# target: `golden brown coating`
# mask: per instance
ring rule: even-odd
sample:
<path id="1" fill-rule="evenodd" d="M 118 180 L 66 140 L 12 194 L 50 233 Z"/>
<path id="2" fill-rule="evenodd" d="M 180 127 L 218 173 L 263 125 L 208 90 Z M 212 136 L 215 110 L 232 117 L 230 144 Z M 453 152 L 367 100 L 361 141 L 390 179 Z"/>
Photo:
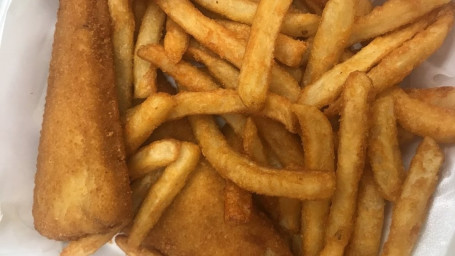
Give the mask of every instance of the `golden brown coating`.
<path id="1" fill-rule="evenodd" d="M 125 162 L 125 154 L 114 81 L 114 72 L 110 34 L 110 19 L 106 0 L 60 0 L 60 6 L 54 39 L 53 51 L 48 84 L 48 88 L 38 156 L 35 184 L 33 212 L 35 228 L 44 236 L 59 240 L 71 240 L 90 234 L 105 232 L 131 217 L 131 194 L 128 182 L 127 169 Z"/>
<path id="2" fill-rule="evenodd" d="M 201 256 L 208 255 L 226 256 L 231 255 L 292 255 L 287 246 L 263 214 L 253 211 L 249 222 L 241 225 L 233 225 L 224 222 L 224 188 L 225 182 L 207 162 L 201 162 L 184 188 L 164 214 L 143 243 L 147 247 L 156 249 L 165 254 L 174 256 L 195 255 Z"/>

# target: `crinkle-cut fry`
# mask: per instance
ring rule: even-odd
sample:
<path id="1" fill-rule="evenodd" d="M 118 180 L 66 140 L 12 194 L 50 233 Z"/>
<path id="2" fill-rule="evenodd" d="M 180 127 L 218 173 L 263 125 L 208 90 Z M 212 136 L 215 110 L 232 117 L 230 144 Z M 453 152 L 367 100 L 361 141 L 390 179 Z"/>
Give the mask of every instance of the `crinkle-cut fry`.
<path id="1" fill-rule="evenodd" d="M 403 184 L 403 188 L 400 196 L 394 207 L 392 215 L 392 223 L 390 229 L 389 235 L 383 249 L 382 256 L 400 255 L 401 256 L 411 255 L 412 250 L 419 235 L 421 227 L 428 210 L 429 201 L 437 186 L 439 173 L 443 162 L 444 156 L 442 151 L 435 141 L 429 137 L 425 137 L 419 146 L 415 155 L 412 160 L 407 176 Z"/>
<path id="2" fill-rule="evenodd" d="M 455 142 L 455 111 L 450 109 L 442 108 L 410 97 L 402 89 L 398 89 L 393 92 L 395 107 L 395 113 L 398 121 L 402 127 L 412 133 L 423 137 L 430 136 L 437 141 L 441 143 L 451 143 Z"/>
<path id="3" fill-rule="evenodd" d="M 151 250 L 147 248 L 140 246 L 139 248 L 137 247 L 133 247 L 128 244 L 128 237 L 124 235 L 117 235 L 115 239 L 116 244 L 129 256 L 162 256 L 162 254 L 155 250 Z"/>
<path id="4" fill-rule="evenodd" d="M 189 175 L 199 162 L 200 155 L 200 151 L 197 145 L 187 142 L 182 142 L 179 156 L 176 161 L 166 167 L 163 173 L 156 183 L 151 188 L 133 222 L 133 226 L 129 235 L 128 244 L 134 247 L 138 247 L 152 227 L 156 224 L 162 214 L 185 184 Z"/>
<path id="5" fill-rule="evenodd" d="M 202 44 L 217 54 L 222 58 L 226 59 L 238 68 L 242 67 L 242 62 L 246 47 L 246 41 L 236 38 L 235 34 L 213 20 L 205 16 L 198 10 L 192 4 L 189 0 L 155 0 L 156 3 L 178 24 L 189 34 L 191 35 Z M 272 74 L 270 87 L 276 89 L 274 92 L 287 98 L 294 103 L 297 100 L 300 89 L 298 84 L 291 75 L 278 65 L 274 64 L 272 67 Z"/>
<path id="6" fill-rule="evenodd" d="M 355 219 L 352 237 L 345 254 L 347 256 L 378 255 L 380 247 L 384 217 L 385 201 L 381 195 L 370 171 L 369 170 L 365 170 L 360 182 L 357 206 L 357 211 Z"/>
<path id="7" fill-rule="evenodd" d="M 210 0 L 195 0 L 195 2 L 202 6 L 231 20 L 251 25 L 253 22 L 254 16 L 256 12 L 258 4 L 254 2 L 245 0 L 219 0 L 218 2 Z M 316 32 L 320 17 L 317 15 L 306 13 L 288 12 L 284 18 L 282 27 L 281 28 L 281 32 L 290 36 L 297 37 L 307 37 L 312 36 Z"/>
<path id="8" fill-rule="evenodd" d="M 335 166 L 334 143 L 332 127 L 329 121 L 325 115 L 315 107 L 303 105 L 294 104 L 292 108 L 299 121 L 301 130 L 300 134 L 304 151 L 304 165 L 308 168 L 325 170 L 330 172 L 334 172 Z M 330 200 L 321 200 L 317 201 L 306 201 L 302 202 L 301 221 L 302 247 L 303 255 L 314 256 L 318 255 L 322 249 L 324 244 L 325 231 L 326 223 L 330 207 Z"/>
<path id="9" fill-rule="evenodd" d="M 299 137 L 294 134 L 289 133 L 282 125 L 268 119 L 256 117 L 254 119 L 260 134 L 268 146 L 277 156 L 281 164 L 287 168 L 297 168 L 303 165 L 304 160 L 303 151 L 301 148 Z M 292 233 L 298 233 L 300 229 L 300 221 L 301 203 L 299 200 L 282 197 L 278 199 L 279 217 L 278 221 L 281 227 Z"/>
<path id="10" fill-rule="evenodd" d="M 233 66 L 229 63 L 223 60 L 216 56 L 207 49 L 197 44 L 196 42 L 192 41 L 187 51 L 190 56 L 197 61 L 203 63 L 207 68 L 210 74 L 221 84 L 223 88 L 230 89 L 236 89 L 238 85 L 239 70 Z M 273 92 L 273 87 L 269 89 Z"/>
<path id="11" fill-rule="evenodd" d="M 135 22 L 131 4 L 129 0 L 108 0 L 109 9 L 111 17 L 113 30 L 112 38 L 114 53 L 114 59 L 116 79 L 116 84 L 118 96 L 119 111 L 123 116 L 127 109 L 131 106 L 132 100 L 133 70 L 133 56 L 134 40 Z"/>
<path id="12" fill-rule="evenodd" d="M 426 17 L 404 28 L 381 37 L 378 37 L 363 48 L 351 58 L 344 62 L 337 65 L 322 75 L 319 79 L 303 88 L 301 95 L 298 102 L 301 104 L 313 105 L 320 108 L 329 104 L 335 100 L 340 94 L 343 88 L 343 84 L 350 73 L 356 71 L 366 71 L 381 60 L 385 56 L 398 46 L 412 37 L 427 26 L 429 21 Z"/>
<path id="13" fill-rule="evenodd" d="M 283 34 L 279 33 L 276 39 L 275 50 L 274 55 L 277 60 L 287 66 L 292 67 L 297 67 L 301 65 L 303 61 L 303 57 L 308 47 L 308 43 L 304 41 L 298 40 Z M 232 21 L 226 20 L 216 20 L 217 22 L 233 32 L 240 38 L 246 41 L 249 37 L 251 28 L 249 25 Z"/>
<path id="14" fill-rule="evenodd" d="M 442 44 L 453 24 L 454 14 L 454 9 L 455 5 L 449 5 L 442 8 L 438 13 L 438 19 L 424 30 L 418 33 L 411 39 L 403 43 L 404 44 L 394 50 L 384 58 L 373 68 L 368 73 L 368 75 L 373 82 L 373 86 L 376 93 L 380 93 L 396 84 L 400 83 L 413 69 L 419 65 L 438 49 Z"/>
<path id="15" fill-rule="evenodd" d="M 333 197 L 327 224 L 325 246 L 321 253 L 322 256 L 329 255 L 343 255 L 343 252 L 349 241 L 353 226 L 352 221 L 355 213 L 358 185 L 363 171 L 365 160 L 366 150 L 365 146 L 368 132 L 369 102 L 369 94 L 372 88 L 370 79 L 362 72 L 354 72 L 349 75 L 342 95 L 343 105 L 339 134 L 338 159 L 337 167 L 336 171 L 337 183 L 336 191 Z"/>
<path id="16" fill-rule="evenodd" d="M 135 154 L 130 157 L 128 161 L 128 165 L 130 180 L 134 180 L 162 167 L 164 167 L 175 161 L 179 155 L 181 145 L 180 141 L 170 139 L 164 140 L 156 141 L 139 149 Z"/>
<path id="17" fill-rule="evenodd" d="M 354 22 L 355 12 L 355 7 L 358 0 L 329 0 L 326 4 L 322 14 L 321 21 L 320 23 L 312 44 L 308 61 L 303 78 L 302 83 L 304 85 L 312 83 L 324 74 L 328 70 L 338 63 L 340 57 L 347 45 L 347 40 L 350 35 L 352 26 Z"/>
<path id="18" fill-rule="evenodd" d="M 128 111 L 126 117 L 126 121 L 124 130 L 125 136 L 125 145 L 127 154 L 131 155 L 134 151 L 140 147 L 143 142 L 152 134 L 153 130 L 166 120 L 167 116 L 175 105 L 174 99 L 170 95 L 163 93 L 157 93 L 148 97 L 144 102 Z"/>
<path id="19" fill-rule="evenodd" d="M 178 25 L 171 19 L 166 19 L 166 32 L 163 43 L 165 52 L 169 59 L 175 63 L 177 63 L 181 60 L 183 55 L 188 47 L 190 38 L 188 34 Z"/>
<path id="20" fill-rule="evenodd" d="M 240 70 L 238 88 L 238 92 L 244 104 L 250 109 L 258 111 L 264 107 L 271 79 L 271 68 L 274 62 L 275 45 L 283 19 L 292 1 L 293 0 L 283 0 L 279 1 L 271 0 L 260 0 L 251 28 L 250 34 Z"/>
<path id="21" fill-rule="evenodd" d="M 377 6 L 368 14 L 358 18 L 354 24 L 352 33 L 348 45 L 363 41 L 392 31 L 412 22 L 418 18 L 428 13 L 432 10 L 451 1 L 449 0 L 388 0 L 382 6 Z"/>
<path id="22" fill-rule="evenodd" d="M 357 0 L 356 10 L 355 15 L 356 17 L 363 16 L 367 15 L 368 14 L 372 11 L 373 7 L 372 2 L 369 0 Z"/>
<path id="23" fill-rule="evenodd" d="M 174 63 L 166 54 L 163 46 L 156 44 L 150 44 L 140 48 L 137 53 L 140 57 L 152 63 L 158 67 L 166 73 L 172 76 L 176 81 L 180 85 L 185 87 L 185 89 L 193 91 L 202 91 L 213 90 L 220 87 L 215 83 L 211 77 L 202 71 L 195 67 L 189 63 L 183 60 L 178 63 Z"/>
<path id="24" fill-rule="evenodd" d="M 440 86 L 442 87 L 426 88 L 419 89 L 413 88 L 405 89 L 405 92 L 412 98 L 414 98 L 430 104 L 444 108 L 451 109 L 455 111 L 455 86 Z"/>
<path id="25" fill-rule="evenodd" d="M 203 114 L 218 114 L 241 113 L 251 113 L 270 118 L 283 124 L 290 132 L 295 133 L 297 132 L 297 119 L 290 108 L 291 104 L 287 99 L 272 93 L 269 93 L 266 99 L 265 106 L 260 112 L 251 112 L 242 102 L 237 92 L 232 90 L 221 89 L 205 92 L 182 92 L 174 96 L 173 98 L 176 104 L 169 113 L 167 120 L 173 120 L 192 115 Z"/>
<path id="26" fill-rule="evenodd" d="M 250 219 L 253 206 L 252 203 L 252 195 L 250 192 L 243 189 L 239 187 L 231 181 L 227 180 L 224 189 L 224 212 L 225 210 L 224 218 L 225 222 L 235 224 L 233 225 L 247 223 Z M 227 141 L 232 148 L 238 152 L 244 152 L 244 148 L 242 138 L 236 134 L 233 128 L 226 124 L 223 128 L 223 133 Z"/>
<path id="27" fill-rule="evenodd" d="M 148 1 L 148 5 L 142 20 L 137 39 L 134 51 L 135 51 L 134 58 L 134 98 L 145 98 L 157 90 L 156 80 L 157 72 L 156 68 L 148 62 L 138 56 L 138 51 L 143 45 L 159 43 L 162 36 L 162 31 L 164 26 L 165 18 L 166 18 L 164 12 L 152 1 Z"/>
<path id="28" fill-rule="evenodd" d="M 397 199 L 400 193 L 402 183 L 404 179 L 404 168 L 398 140 L 396 118 L 395 119 L 393 98 L 385 96 L 377 99 L 373 104 L 371 108 L 371 121 L 368 145 L 368 150 L 369 162 L 376 182 L 379 190 L 384 198 L 393 202 Z"/>
<path id="29" fill-rule="evenodd" d="M 209 116 L 190 116 L 190 121 L 202 151 L 204 155 L 211 164 L 222 176 L 234 182 L 240 187 L 253 192 L 266 195 L 279 196 L 302 199 L 318 199 L 329 198 L 333 193 L 335 185 L 335 179 L 333 174 L 311 170 L 291 171 L 284 169 L 277 170 L 260 166 L 231 149 L 220 132 L 214 120 Z"/>

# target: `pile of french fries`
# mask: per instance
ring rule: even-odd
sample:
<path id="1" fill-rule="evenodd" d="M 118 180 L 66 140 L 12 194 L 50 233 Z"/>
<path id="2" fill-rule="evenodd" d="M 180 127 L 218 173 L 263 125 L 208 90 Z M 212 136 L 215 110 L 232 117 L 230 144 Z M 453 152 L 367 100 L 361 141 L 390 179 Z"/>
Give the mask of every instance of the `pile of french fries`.
<path id="1" fill-rule="evenodd" d="M 411 255 L 427 213 L 429 202 L 437 185 L 439 172 L 444 158 L 440 144 L 455 143 L 455 87 L 443 87 L 428 89 L 401 89 L 398 84 L 416 67 L 440 47 L 453 24 L 455 5 L 448 0 L 388 0 L 381 6 L 374 7 L 366 0 L 109 0 L 114 33 L 113 38 L 120 111 L 123 116 L 126 149 L 134 202 L 135 219 L 109 233 L 88 237 L 69 243 L 63 255 L 90 254 L 120 232 L 126 233 L 116 238 L 118 244 L 128 255 L 161 255 L 143 247 L 141 243 L 179 192 L 200 160 L 205 158 L 226 181 L 225 194 L 225 221 L 234 225 L 247 224 L 254 204 L 258 205 L 287 235 L 295 255 L 379 255 Z M 400 149 L 416 137 L 423 137 L 407 172 L 404 167 Z M 381 250 L 385 201 L 391 202 L 393 207 L 391 227 Z M 173 78 L 175 87 L 167 82 Z"/>

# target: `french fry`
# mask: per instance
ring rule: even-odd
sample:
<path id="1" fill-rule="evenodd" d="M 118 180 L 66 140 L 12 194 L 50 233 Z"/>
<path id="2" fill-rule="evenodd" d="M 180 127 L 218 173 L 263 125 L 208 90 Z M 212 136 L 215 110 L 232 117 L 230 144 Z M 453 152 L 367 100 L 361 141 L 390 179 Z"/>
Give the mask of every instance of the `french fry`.
<path id="1" fill-rule="evenodd" d="M 371 122 L 368 146 L 368 150 L 369 162 L 381 195 L 386 199 L 393 202 L 397 199 L 400 193 L 402 183 L 404 179 L 404 170 L 397 134 L 397 126 L 394 111 L 394 105 L 392 97 L 382 97 L 375 101 L 371 108 Z"/>
<path id="2" fill-rule="evenodd" d="M 195 42 L 193 41 L 190 45 L 187 51 L 188 54 L 197 61 L 201 62 L 206 66 L 210 74 L 221 84 L 223 88 L 232 89 L 236 89 L 238 85 L 239 70 L 237 69 L 229 63 L 221 59 L 217 56 Z M 272 92 L 274 88 L 270 88 Z"/>
<path id="3" fill-rule="evenodd" d="M 141 104 L 129 110 L 126 116 L 126 121 L 124 130 L 125 136 L 125 144 L 127 155 L 131 155 L 134 151 L 140 147 L 143 142 L 150 136 L 155 128 L 165 121 L 171 109 L 175 106 L 175 102 L 170 95 L 162 93 L 158 93 L 149 97 Z"/>
<path id="4" fill-rule="evenodd" d="M 162 167 L 164 167 L 175 161 L 179 155 L 181 144 L 179 141 L 169 139 L 165 140 L 156 141 L 139 149 L 135 154 L 130 157 L 128 161 L 128 165 L 130 180 L 134 180 Z"/>
<path id="5" fill-rule="evenodd" d="M 256 12 L 258 4 L 251 1 L 241 0 L 219 0 L 218 3 L 208 0 L 196 0 L 195 2 L 202 6 L 216 13 L 223 15 L 231 20 L 251 25 L 253 22 L 254 16 Z M 316 15 L 305 13 L 288 13 L 285 17 L 282 25 L 281 32 L 290 36 L 297 37 L 308 37 L 313 35 L 316 31 L 320 18 Z"/>
<path id="6" fill-rule="evenodd" d="M 349 75 L 342 96 L 344 106 L 341 113 L 341 120 L 339 134 L 338 159 L 336 172 L 337 180 L 337 187 L 333 197 L 328 220 L 325 242 L 325 246 L 320 255 L 343 255 L 343 252 L 349 241 L 353 226 L 352 221 L 355 213 L 358 184 L 364 168 L 366 149 L 365 145 L 368 132 L 368 127 L 369 105 L 368 107 L 369 94 L 372 88 L 370 79 L 363 72 L 354 72 Z"/>
<path id="7" fill-rule="evenodd" d="M 167 19 L 166 24 L 166 32 L 163 43 L 165 52 L 169 59 L 175 63 L 177 63 L 181 60 L 183 55 L 188 47 L 190 38 L 189 35 L 184 32 L 180 26 L 175 23 L 172 19 Z"/>
<path id="8" fill-rule="evenodd" d="M 369 0 L 357 0 L 356 10 L 355 17 L 364 16 L 368 14 L 372 11 L 373 7 L 372 2 Z"/>
<path id="9" fill-rule="evenodd" d="M 258 134 L 258 129 L 255 123 L 252 118 L 247 118 L 244 129 L 242 135 L 243 145 L 243 149 L 247 155 L 248 155 L 253 159 L 259 163 L 267 164 L 267 156 L 265 152 L 264 146 L 261 139 Z"/>
<path id="10" fill-rule="evenodd" d="M 455 87 L 451 86 L 442 86 L 440 87 L 429 88 L 421 89 L 405 89 L 406 93 L 411 97 L 433 105 L 448 109 L 455 110 Z"/>
<path id="11" fill-rule="evenodd" d="M 232 90 L 220 89 L 206 92 L 182 92 L 174 96 L 175 106 L 169 113 L 167 120 L 172 120 L 181 118 L 186 116 L 202 114 L 215 114 L 238 113 L 251 113 L 251 110 L 246 107 L 242 102 L 237 92 Z M 275 94 L 269 93 L 266 99 L 264 109 L 259 112 L 253 112 L 256 114 L 267 117 L 280 122 L 291 132 L 296 133 L 297 131 L 297 121 L 290 108 L 291 104 L 288 100 Z"/>
<path id="12" fill-rule="evenodd" d="M 290 133 L 281 125 L 268 119 L 255 117 L 255 123 L 257 124 L 259 132 L 264 140 L 268 145 L 268 146 L 277 156 L 280 162 L 284 167 L 292 169 L 293 168 L 298 168 L 303 165 L 304 159 L 303 152 L 301 148 L 299 138 L 295 135 Z M 281 227 L 292 233 L 298 233 L 300 229 L 301 202 L 299 200 L 282 197 L 278 199 L 279 216 L 278 220 Z"/>
<path id="13" fill-rule="evenodd" d="M 402 256 L 411 255 L 412 250 L 419 235 L 421 226 L 428 209 L 429 200 L 435 190 L 438 180 L 439 173 L 444 157 L 442 151 L 434 140 L 426 136 L 419 146 L 410 166 L 408 174 L 404 182 L 401 194 L 393 210 L 390 232 L 381 255 L 385 256 L 392 255 L 398 255 Z"/>
<path id="14" fill-rule="evenodd" d="M 275 59 L 289 67 L 297 67 L 301 65 L 303 60 L 303 57 L 308 48 L 308 44 L 307 42 L 294 39 L 286 35 L 279 33 L 276 39 L 275 49 L 274 53 Z M 224 20 L 217 20 L 217 22 L 236 34 L 240 38 L 247 41 L 250 35 L 250 30 L 252 29 L 248 25 L 232 21 Z"/>
<path id="15" fill-rule="evenodd" d="M 302 199 L 321 199 L 330 197 L 333 192 L 335 184 L 334 175 L 329 173 L 308 170 L 302 171 L 277 170 L 260 166 L 232 150 L 227 144 L 213 119 L 207 116 L 190 116 L 190 121 L 203 153 L 206 158 L 222 176 L 232 181 L 242 188 L 260 194 L 275 196 L 281 196 Z"/>
<path id="16" fill-rule="evenodd" d="M 383 227 L 385 203 L 381 195 L 370 171 L 365 170 L 360 183 L 357 207 L 357 211 L 351 240 L 346 250 L 345 256 L 377 255 L 378 255 L 380 246 Z"/>
<path id="17" fill-rule="evenodd" d="M 150 250 L 141 246 L 140 248 L 130 246 L 128 243 L 128 237 L 123 235 L 118 235 L 120 236 L 116 236 L 115 241 L 118 246 L 129 256 L 162 256 L 162 254 L 154 250 Z"/>
<path id="18" fill-rule="evenodd" d="M 355 23 L 353 29 L 348 45 L 363 41 L 386 33 L 394 30 L 402 26 L 410 23 L 432 10 L 449 2 L 449 0 L 388 0 L 383 5 L 375 7 L 369 14 L 358 18 Z"/>
<path id="19" fill-rule="evenodd" d="M 329 121 L 322 112 L 315 107 L 295 104 L 292 109 L 298 118 L 300 124 L 302 143 L 304 150 L 304 164 L 307 168 L 324 170 L 330 172 L 334 172 L 335 167 L 334 144 L 332 127 Z M 330 200 L 322 200 L 318 201 L 306 201 L 302 202 L 301 221 L 302 247 L 303 255 L 314 256 L 319 255 L 324 245 L 325 229 L 330 207 Z"/>
<path id="20" fill-rule="evenodd" d="M 156 3 L 178 24 L 189 34 L 191 35 L 202 44 L 217 54 L 221 57 L 226 59 L 238 68 L 242 66 L 243 58 L 246 46 L 246 41 L 236 38 L 234 34 L 221 25 L 210 19 L 204 16 L 187 0 L 155 0 Z M 277 65 L 273 65 L 272 68 L 271 88 L 277 88 L 274 92 L 287 98 L 293 102 L 297 99 L 300 88 L 298 84 L 289 73 Z M 199 24 L 194 26 L 194 23 Z"/>
<path id="21" fill-rule="evenodd" d="M 108 4 L 113 26 L 113 30 L 112 39 L 114 51 L 114 59 L 119 109 L 121 115 L 124 115 L 127 109 L 131 106 L 132 100 L 133 70 L 133 56 L 135 23 L 133 11 L 129 0 L 108 0 Z"/>
<path id="22" fill-rule="evenodd" d="M 348 60 L 337 65 L 322 75 L 319 79 L 303 88 L 301 95 L 298 102 L 301 104 L 313 105 L 317 107 L 322 107 L 329 104 L 335 100 L 341 92 L 346 79 L 351 72 L 358 71 L 366 71 L 379 61 L 394 49 L 423 29 L 428 25 L 429 21 L 424 18 L 413 24 L 400 30 L 389 34 L 382 37 L 378 37 L 371 42 Z"/>
<path id="23" fill-rule="evenodd" d="M 164 171 L 162 175 L 158 180 L 151 188 L 140 209 L 133 223 L 133 226 L 129 235 L 128 244 L 129 246 L 138 247 L 152 227 L 154 226 L 162 214 L 185 184 L 187 178 L 191 172 L 196 166 L 199 161 L 200 151 L 198 147 L 194 144 L 186 142 L 182 142 L 180 152 L 178 159 L 167 167 Z"/>
<path id="24" fill-rule="evenodd" d="M 328 0 L 322 14 L 321 21 L 313 41 L 308 61 L 303 78 L 302 84 L 304 85 L 312 83 L 328 70 L 338 63 L 340 57 L 347 45 L 347 40 L 350 35 L 352 26 L 354 22 L 355 12 L 355 6 L 358 0 Z"/>
<path id="25" fill-rule="evenodd" d="M 154 141 L 166 139 L 174 139 L 182 141 L 186 141 L 196 143 L 196 140 L 193 134 L 190 123 L 188 122 L 187 118 L 182 118 L 175 120 L 167 121 L 154 130 L 148 141 Z"/>
<path id="26" fill-rule="evenodd" d="M 140 48 L 144 45 L 155 43 L 159 43 L 162 36 L 162 32 L 165 20 L 165 14 L 153 1 L 149 1 L 141 23 L 135 47 L 134 62 L 134 98 L 145 98 L 157 90 L 156 79 L 157 74 L 156 72 L 156 68 L 146 61 L 140 58 L 137 53 Z"/>
<path id="27" fill-rule="evenodd" d="M 137 36 L 139 32 L 140 26 L 148 4 L 148 0 L 136 0 L 132 2 L 133 6 L 132 8 L 133 10 L 135 21 L 135 41 L 137 38 Z"/>
<path id="28" fill-rule="evenodd" d="M 271 0 L 261 0 L 258 5 L 257 10 L 251 28 L 250 36 L 245 51 L 239 77 L 238 92 L 240 97 L 245 105 L 250 109 L 258 111 L 264 107 L 269 88 L 271 72 L 271 68 L 274 56 L 275 43 L 284 17 L 291 3 L 291 0 L 283 0 L 279 1 Z M 261 70 L 261 72 L 256 71 Z"/>
<path id="29" fill-rule="evenodd" d="M 413 141 L 417 136 L 408 131 L 403 128 L 398 124 L 397 125 L 397 132 L 398 142 L 400 146 L 406 145 Z"/>
<path id="30" fill-rule="evenodd" d="M 225 221 L 234 224 L 238 224 L 247 223 L 251 216 L 251 212 L 253 207 L 252 202 L 252 196 L 250 192 L 243 189 L 239 187 L 234 183 L 226 179 L 226 183 L 224 189 L 224 198 L 225 200 L 224 205 L 225 209 L 225 213 L 224 217 Z M 243 152 L 244 144 L 241 137 L 237 135 L 234 131 L 230 126 L 227 125 L 223 127 L 223 132 L 229 145 L 235 150 L 239 152 Z"/>
<path id="31" fill-rule="evenodd" d="M 436 21 L 424 30 L 416 34 L 413 38 L 408 41 L 403 43 L 403 45 L 395 49 L 383 59 L 372 69 L 368 72 L 368 76 L 372 79 L 375 92 L 379 93 L 402 81 L 415 67 L 419 65 L 439 48 L 442 44 L 453 24 L 455 5 L 450 5 L 445 7 L 444 7 L 438 12 Z"/>
<path id="32" fill-rule="evenodd" d="M 135 215 L 138 211 L 151 186 L 157 181 L 162 174 L 162 170 L 157 170 L 159 171 L 152 172 L 139 179 L 136 180 L 131 183 L 132 194 L 133 204 L 133 211 Z"/>
<path id="33" fill-rule="evenodd" d="M 397 89 L 393 94 L 395 105 L 395 114 L 401 126 L 412 133 L 423 137 L 430 136 L 437 141 L 443 143 L 451 143 L 455 142 L 455 111 L 426 103 L 410 97 L 401 89 Z"/>

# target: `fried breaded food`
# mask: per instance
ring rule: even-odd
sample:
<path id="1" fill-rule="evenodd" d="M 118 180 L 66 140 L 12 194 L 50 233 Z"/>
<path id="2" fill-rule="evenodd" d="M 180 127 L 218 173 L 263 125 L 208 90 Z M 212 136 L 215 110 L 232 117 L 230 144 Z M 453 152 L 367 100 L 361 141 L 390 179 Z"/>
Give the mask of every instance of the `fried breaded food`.
<path id="1" fill-rule="evenodd" d="M 119 225 L 131 216 L 131 195 L 125 161 L 125 153 L 115 88 L 109 13 L 106 0 L 60 0 L 60 7 L 56 26 L 46 102 L 40 141 L 35 184 L 33 212 L 35 228 L 44 236 L 59 240 L 70 240 L 91 234 L 106 232 L 112 228 Z"/>
<path id="2" fill-rule="evenodd" d="M 210 255 L 292 255 L 287 246 L 263 214 L 254 209 L 249 222 L 241 225 L 234 225 L 224 222 L 224 188 L 225 182 L 207 162 L 201 162 L 184 188 L 165 212 L 144 242 L 144 246 L 158 250 L 166 255 L 180 256 L 187 255 L 196 255 L 201 256 Z"/>

